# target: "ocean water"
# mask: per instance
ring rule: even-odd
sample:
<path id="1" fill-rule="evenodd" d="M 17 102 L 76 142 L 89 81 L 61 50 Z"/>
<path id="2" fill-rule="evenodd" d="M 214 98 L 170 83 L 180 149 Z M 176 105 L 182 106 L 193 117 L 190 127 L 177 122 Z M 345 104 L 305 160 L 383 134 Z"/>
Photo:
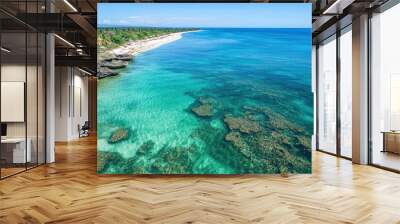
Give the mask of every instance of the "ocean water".
<path id="1" fill-rule="evenodd" d="M 106 174 L 134 173 L 197 174 L 284 173 L 311 173 L 311 157 L 310 144 L 313 125 L 313 99 L 311 91 L 311 29 L 203 29 L 199 32 L 184 33 L 181 39 L 138 55 L 119 76 L 101 79 L 98 84 L 98 172 Z M 108 140 L 119 129 L 125 130 L 129 133 L 127 138 L 113 143 Z M 207 117 L 195 112 L 198 107 L 205 109 Z M 231 124 L 228 118 L 233 118 Z"/>

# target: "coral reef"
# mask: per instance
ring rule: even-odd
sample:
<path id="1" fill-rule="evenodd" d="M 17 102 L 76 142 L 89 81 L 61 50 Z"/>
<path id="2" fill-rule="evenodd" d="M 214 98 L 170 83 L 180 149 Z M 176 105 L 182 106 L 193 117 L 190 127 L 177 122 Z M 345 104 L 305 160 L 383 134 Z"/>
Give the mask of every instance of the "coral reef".
<path id="1" fill-rule="evenodd" d="M 113 164 L 118 164 L 122 162 L 124 160 L 120 154 L 115 152 L 102 151 L 98 151 L 97 156 L 97 169 L 100 173 L 105 171 Z"/>
<path id="2" fill-rule="evenodd" d="M 242 139 L 240 133 L 238 132 L 232 131 L 234 132 L 230 132 L 225 136 L 225 140 L 232 143 L 236 148 L 240 150 L 241 153 L 248 157 L 252 156 L 251 155 L 251 152 L 246 144 Z"/>
<path id="3" fill-rule="evenodd" d="M 246 145 L 242 140 L 239 132 L 238 132 L 232 131 L 234 132 L 230 132 L 225 136 L 225 140 L 229 142 L 232 142 L 233 145 L 239 148 L 243 148 L 247 146 Z"/>
<path id="4" fill-rule="evenodd" d="M 200 118 L 195 120 L 200 123 L 187 138 L 190 142 L 196 143 L 189 146 L 182 144 L 175 145 L 166 143 L 160 148 L 151 140 L 146 141 L 136 149 L 131 150 L 136 153 L 130 158 L 122 158 L 119 154 L 100 155 L 99 162 L 99 169 L 113 173 L 141 173 L 164 174 L 213 173 L 280 173 L 286 175 L 290 173 L 311 173 L 310 129 L 302 123 L 296 115 L 298 111 L 295 106 L 291 105 L 284 101 L 288 96 L 284 94 L 279 96 L 281 90 L 268 90 L 262 89 L 263 85 L 256 84 L 252 85 L 248 82 L 240 82 L 236 85 L 228 82 L 218 82 L 218 89 L 209 88 L 196 91 L 184 92 L 195 100 L 185 111 L 193 114 Z M 103 162 L 104 158 L 110 159 L 112 162 Z"/>
<path id="5" fill-rule="evenodd" d="M 183 147 L 179 146 L 177 147 L 171 147 L 165 146 L 160 150 L 156 156 L 154 156 L 155 160 L 152 164 L 150 169 L 152 173 L 165 174 L 183 174 L 192 173 L 192 170 L 194 163 L 193 159 L 194 155 L 197 151 L 195 145 L 188 147 Z"/>
<path id="6" fill-rule="evenodd" d="M 311 140 L 310 138 L 303 135 L 299 135 L 301 136 L 297 136 L 297 138 L 299 145 L 305 149 L 311 149 Z"/>
<path id="7" fill-rule="evenodd" d="M 213 116 L 215 112 L 215 108 L 216 102 L 212 97 L 206 96 L 199 96 L 196 101 L 193 105 L 194 105 L 191 109 L 191 111 L 200 117 L 211 117 Z"/>
<path id="8" fill-rule="evenodd" d="M 112 144 L 120 142 L 129 138 L 129 129 L 125 128 L 120 128 L 118 129 L 112 133 L 108 140 L 108 143 Z"/>
<path id="9" fill-rule="evenodd" d="M 213 116 L 213 107 L 209 104 L 202 104 L 196 107 L 192 108 L 192 111 L 197 115 L 201 117 L 209 117 Z"/>
<path id="10" fill-rule="evenodd" d="M 304 132 L 304 129 L 300 127 L 292 122 L 291 122 L 285 117 L 269 108 L 265 108 L 264 107 L 263 112 L 268 119 L 271 126 L 272 127 L 279 130 L 290 130 L 299 133 Z"/>
<path id="11" fill-rule="evenodd" d="M 155 144 L 153 141 L 149 140 L 150 141 L 147 141 L 140 146 L 136 153 L 137 156 L 143 156 L 150 152 L 149 151 L 153 149 Z"/>
<path id="12" fill-rule="evenodd" d="M 240 132 L 248 134 L 257 132 L 261 131 L 261 127 L 257 121 L 255 121 L 242 117 L 232 117 L 234 116 L 227 114 L 229 115 L 225 115 L 224 122 L 226 123 L 230 130 L 239 130 Z"/>
<path id="13" fill-rule="evenodd" d="M 113 170 L 113 173 L 118 174 L 138 174 L 136 173 L 144 174 L 149 173 L 143 163 L 139 162 L 135 157 L 125 159 L 119 153 L 115 152 L 99 151 L 98 154 L 97 159 L 98 157 L 97 164 L 97 172 L 101 174 L 102 173 L 107 173 L 111 170 Z"/>

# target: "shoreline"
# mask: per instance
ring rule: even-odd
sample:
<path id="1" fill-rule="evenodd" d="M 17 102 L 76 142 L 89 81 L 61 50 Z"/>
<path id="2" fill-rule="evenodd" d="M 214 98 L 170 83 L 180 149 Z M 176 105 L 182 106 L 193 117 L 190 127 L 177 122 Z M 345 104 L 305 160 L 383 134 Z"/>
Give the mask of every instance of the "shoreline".
<path id="1" fill-rule="evenodd" d="M 181 37 L 181 33 L 172 33 L 174 34 L 169 34 L 157 37 L 136 41 L 129 42 L 126 44 L 117 48 L 110 50 L 110 53 L 116 55 L 126 55 L 135 56 L 143 52 L 150 51 L 148 50 L 154 49 L 163 45 L 180 39 Z"/>
<path id="2" fill-rule="evenodd" d="M 198 32 L 202 30 L 197 30 L 195 31 L 188 31 L 172 33 L 156 37 L 135 41 L 131 41 L 123 45 L 113 49 L 106 51 L 99 56 L 97 76 L 101 79 L 107 77 L 119 75 L 119 71 L 114 69 L 125 68 L 132 59 L 137 55 L 144 52 L 157 48 L 161 46 L 178 40 L 182 38 L 182 34 L 192 32 Z"/>
<path id="3" fill-rule="evenodd" d="M 178 40 L 182 38 L 182 34 L 185 33 L 190 32 L 192 31 L 185 31 L 187 32 L 182 32 L 172 33 L 160 36 L 142 40 L 134 41 L 129 42 L 124 45 L 111 50 L 110 51 L 111 54 L 118 55 L 126 55 L 135 56 L 139 54 L 159 47 L 165 44 L 167 44 Z"/>

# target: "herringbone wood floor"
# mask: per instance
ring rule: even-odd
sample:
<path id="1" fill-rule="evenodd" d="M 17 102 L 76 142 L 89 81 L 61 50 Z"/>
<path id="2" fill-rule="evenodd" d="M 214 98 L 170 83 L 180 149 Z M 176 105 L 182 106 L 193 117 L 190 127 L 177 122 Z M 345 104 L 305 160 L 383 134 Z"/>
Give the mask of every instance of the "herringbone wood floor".
<path id="1" fill-rule="evenodd" d="M 101 176 L 96 174 L 96 141 L 93 136 L 80 141 L 57 145 L 57 163 L 40 167 L 10 178 L 0 181 L 0 223 L 153 223 L 324 223 L 400 223 L 400 175 L 368 166 L 351 165 L 351 162 L 318 152 L 313 153 L 313 175 L 294 175 L 287 178 L 278 175 L 244 176 Z"/>

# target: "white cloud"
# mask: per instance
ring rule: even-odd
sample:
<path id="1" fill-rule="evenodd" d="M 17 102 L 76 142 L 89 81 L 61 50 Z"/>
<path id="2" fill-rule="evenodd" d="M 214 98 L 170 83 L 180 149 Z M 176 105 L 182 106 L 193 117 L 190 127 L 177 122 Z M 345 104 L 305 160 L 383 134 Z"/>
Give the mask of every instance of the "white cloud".
<path id="1" fill-rule="evenodd" d="M 111 24 L 111 21 L 108 19 L 103 19 L 102 22 L 104 24 Z"/>
<path id="2" fill-rule="evenodd" d="M 148 26 L 170 26 L 191 24 L 201 24 L 209 22 L 210 19 L 204 18 L 195 18 L 188 16 L 170 16 L 166 17 L 154 16 L 129 16 L 116 21 L 111 21 L 109 20 L 106 22 L 103 21 L 104 24 L 117 24 L 124 25 L 143 26 L 141 25 Z"/>

